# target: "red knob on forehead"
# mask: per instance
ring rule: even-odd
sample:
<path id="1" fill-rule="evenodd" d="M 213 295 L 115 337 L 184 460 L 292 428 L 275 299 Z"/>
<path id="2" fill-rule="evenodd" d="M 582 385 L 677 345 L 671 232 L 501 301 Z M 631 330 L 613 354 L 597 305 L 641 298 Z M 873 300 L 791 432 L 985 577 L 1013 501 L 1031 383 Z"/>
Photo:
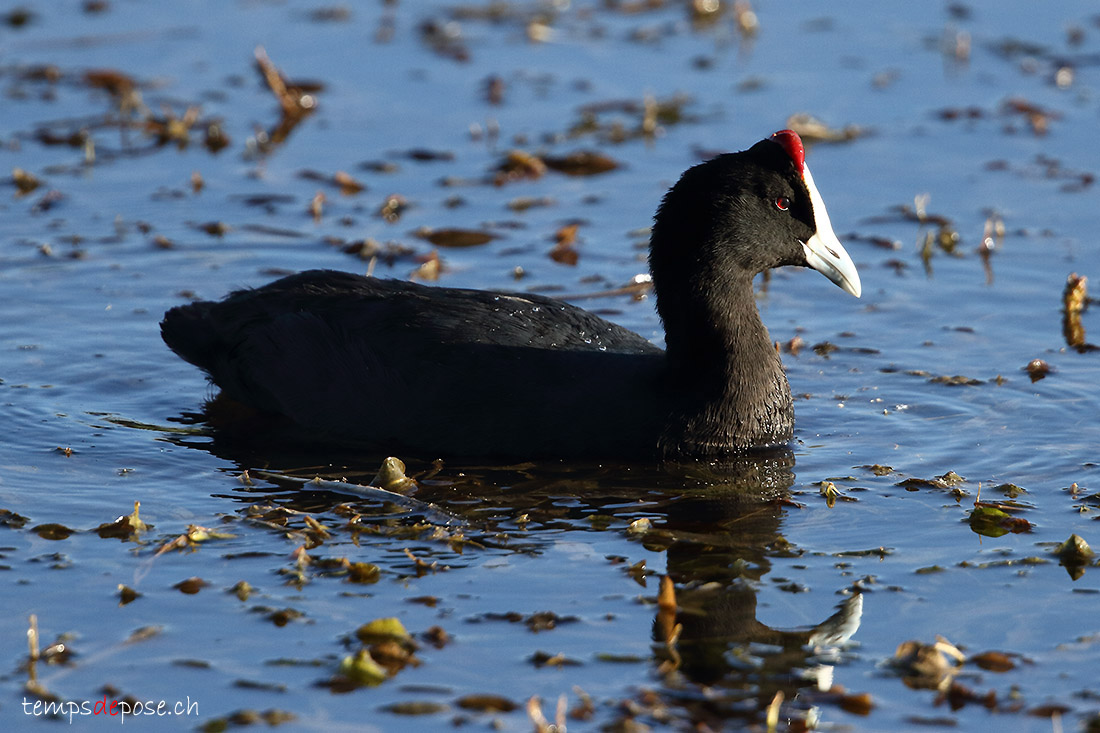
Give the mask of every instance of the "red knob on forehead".
<path id="1" fill-rule="evenodd" d="M 781 145 L 795 164 L 799 172 L 803 173 L 805 157 L 804 145 L 798 134 L 792 130 L 786 129 L 777 132 L 772 135 L 771 139 Z"/>

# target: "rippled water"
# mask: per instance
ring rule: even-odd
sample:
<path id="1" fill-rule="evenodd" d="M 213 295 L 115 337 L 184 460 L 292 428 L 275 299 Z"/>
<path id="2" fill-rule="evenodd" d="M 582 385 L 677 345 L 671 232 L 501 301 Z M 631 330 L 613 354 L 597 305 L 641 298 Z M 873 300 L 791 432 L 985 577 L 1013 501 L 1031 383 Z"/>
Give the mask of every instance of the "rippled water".
<path id="1" fill-rule="evenodd" d="M 35 725 L 23 701 L 194 700 L 198 710 L 156 724 L 217 727 L 247 709 L 289 719 L 286 729 L 446 730 L 458 723 L 530 730 L 525 701 L 537 695 L 548 718 L 564 693 L 577 731 L 617 724 L 765 728 L 765 710 L 781 690 L 780 728 L 811 719 L 856 730 L 1077 729 L 1100 716 L 1096 559 L 1063 567 L 1054 549 L 1074 533 L 1097 547 L 1098 352 L 1068 349 L 1062 331 L 1062 290 L 1070 272 L 1100 278 L 1096 189 L 1100 19 L 1092 3 L 756 4 L 756 35 L 744 35 L 726 2 L 716 19 L 693 19 L 688 2 L 420 3 L 325 5 L 291 2 L 39 3 L 6 10 L 0 30 L 0 164 L 30 172 L 41 185 L 22 195 L 12 182 L 0 195 L 0 510 L 4 609 L 0 645 L 9 660 L 0 705 L 5 729 Z M 645 231 L 658 200 L 683 169 L 712 152 L 745 148 L 802 112 L 861 133 L 845 144 L 813 144 L 808 157 L 837 231 L 860 268 L 865 296 L 852 300 L 813 272 L 777 271 L 761 289 L 760 310 L 776 342 L 805 344 L 784 354 L 798 415 L 792 459 L 713 468 L 548 464 L 502 467 L 408 464 L 421 481 L 412 506 L 311 489 L 265 473 L 370 482 L 382 458 L 228 445 L 197 432 L 192 416 L 211 393 L 202 376 L 163 347 L 156 326 L 167 307 L 315 266 L 366 271 L 368 261 L 343 251 L 367 238 L 408 248 L 374 272 L 403 279 L 438 248 L 443 284 L 585 296 L 620 287 L 644 270 Z M 338 694 L 329 687 L 363 623 L 395 615 L 418 640 L 417 659 L 381 684 Z M 555 155 L 593 149 L 620 163 L 612 173 L 492 184 L 486 181 L 511 149 Z M 317 106 L 280 145 L 264 142 L 280 112 L 253 63 L 259 45 L 292 83 L 317 82 Z M 940 636 L 969 655 L 942 699 L 925 678 L 890 666 L 898 644 Z M 822 623 L 855 586 L 862 590 L 862 624 L 846 644 L 813 649 L 794 631 Z M 661 329 L 649 299 L 607 296 L 577 301 L 659 342 Z M 1020 533 L 977 534 L 968 521 L 979 491 L 984 502 L 1012 502 Z M 422 226 L 474 228 L 498 235 L 482 247 L 437 248 L 414 233 Z M 138 502 L 149 529 L 136 540 L 103 538 L 95 531 Z M 898 213 L 927 193 L 927 210 L 960 238 L 952 254 L 924 240 L 940 227 Z M 659 576 L 673 580 L 682 628 L 672 644 L 656 603 Z M 26 667 L 28 615 L 35 614 L 43 648 L 61 638 L 72 651 Z M 185 146 L 158 143 L 142 124 L 183 119 L 197 109 Z M 576 265 L 550 258 L 556 232 L 579 222 Z M 636 135 L 648 96 L 667 110 L 655 135 Z M 194 524 L 223 534 L 157 554 Z M 346 560 L 377 565 L 377 583 L 348 583 Z M 410 204 L 395 224 L 376 214 L 390 193 Z M 1005 222 L 988 262 L 978 255 L 986 224 Z M 140 95 L 114 95 L 91 80 L 133 79 Z M 210 122 L 223 128 L 230 145 L 214 154 L 202 141 Z M 1004 652 L 1014 669 L 994 672 L 977 664 L 985 651 Z M 344 170 L 367 188 L 350 195 L 324 180 Z M 1054 370 L 1034 384 L 1022 367 L 1038 357 Z M 1081 320 L 1092 343 L 1100 343 L 1095 304 Z M 477 694 L 500 696 L 520 707 L 499 713 Z M 436 625 L 451 638 L 440 648 L 422 635 Z M 244 600 L 225 591 L 244 579 L 256 590 Z M 195 576 L 207 584 L 192 595 L 175 586 Z M 326 196 L 319 218 L 308 211 L 319 190 Z M 821 494 L 824 480 L 841 491 L 834 503 Z M 120 605 L 120 583 L 142 595 Z M 504 90 L 498 104 L 488 97 L 492 78 Z M 822 692 L 823 664 L 837 687 Z"/>

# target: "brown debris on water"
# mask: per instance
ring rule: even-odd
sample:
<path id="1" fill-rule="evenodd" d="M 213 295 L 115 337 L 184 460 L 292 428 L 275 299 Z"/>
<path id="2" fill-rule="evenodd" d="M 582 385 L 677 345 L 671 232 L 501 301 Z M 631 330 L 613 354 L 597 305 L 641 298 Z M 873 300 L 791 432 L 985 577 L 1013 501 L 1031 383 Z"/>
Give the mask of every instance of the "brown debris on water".
<path id="1" fill-rule="evenodd" d="M 1085 540 L 1076 534 L 1073 534 L 1055 548 L 1054 553 L 1059 559 L 1061 565 L 1065 567 L 1073 580 L 1079 579 L 1084 573 L 1085 566 L 1092 562 L 1096 554 Z"/>
<path id="2" fill-rule="evenodd" d="M 971 656 L 969 660 L 983 670 L 999 673 L 1004 673 L 1016 668 L 1016 664 L 1009 655 L 1002 652 L 992 651 L 988 651 Z"/>
<path id="3" fill-rule="evenodd" d="M 555 244 L 549 254 L 550 258 L 560 264 L 575 266 L 579 260 L 579 252 L 575 246 L 577 238 L 579 223 L 573 223 L 562 227 L 554 234 Z"/>
<path id="4" fill-rule="evenodd" d="M 972 531 L 977 534 L 988 537 L 999 537 L 1009 533 L 1017 534 L 1030 532 L 1033 527 L 1031 522 L 1021 517 L 1014 517 L 1009 513 L 1021 511 L 1021 507 L 1011 503 L 996 503 L 975 501 L 974 508 L 968 516 L 967 520 Z"/>
<path id="5" fill-rule="evenodd" d="M 519 180 L 531 180 L 541 178 L 545 173 L 547 169 L 546 163 L 539 157 L 521 150 L 513 150 L 508 153 L 503 161 L 496 167 L 493 179 L 493 184 L 499 186 Z"/>
<path id="6" fill-rule="evenodd" d="M 484 95 L 487 102 L 492 105 L 497 106 L 503 104 L 506 87 L 506 83 L 499 75 L 493 74 L 486 78 L 483 82 Z"/>
<path id="7" fill-rule="evenodd" d="M 16 186 L 18 196 L 23 196 L 33 191 L 41 185 L 41 181 L 31 173 L 21 168 L 17 167 L 13 169 L 11 174 L 12 182 Z"/>
<path id="8" fill-rule="evenodd" d="M 384 199 L 376 214 L 386 222 L 392 224 L 397 222 L 409 207 L 409 204 L 405 198 L 398 194 L 390 194 Z"/>
<path id="9" fill-rule="evenodd" d="M 989 171 L 1009 173 L 1014 176 L 1032 179 L 1055 181 L 1062 182 L 1059 190 L 1065 193 L 1076 193 L 1084 191 L 1093 185 L 1096 180 L 1096 175 L 1091 172 L 1072 169 L 1065 166 L 1059 159 L 1043 154 L 1037 154 L 1032 164 L 1024 165 L 1016 165 L 1002 159 L 994 160 L 986 164 L 985 169 Z"/>
<path id="10" fill-rule="evenodd" d="M 567 698 L 564 693 L 559 697 L 555 711 L 555 722 L 551 723 L 543 714 L 539 698 L 533 696 L 527 701 L 526 711 L 534 726 L 535 733 L 565 733 L 566 727 Z"/>
<path id="11" fill-rule="evenodd" d="M 366 185 L 356 179 L 344 171 L 338 171 L 330 176 L 313 170 L 303 170 L 298 174 L 300 178 L 317 181 L 331 185 L 339 189 L 344 196 L 357 194 L 366 190 Z"/>
<path id="12" fill-rule="evenodd" d="M 663 134 L 665 127 L 696 120 L 684 111 L 691 101 L 686 95 L 674 95 L 668 98 L 660 99 L 647 95 L 641 99 L 615 100 L 586 104 L 579 109 L 580 119 L 567 129 L 566 136 L 572 138 L 591 136 L 602 142 L 617 144 L 640 138 L 650 140 Z"/>
<path id="13" fill-rule="evenodd" d="M 281 113 L 279 121 L 269 130 L 261 147 L 277 145 L 284 141 L 298 124 L 316 109 L 317 104 L 315 93 L 321 89 L 322 85 L 315 83 L 290 83 L 270 59 L 262 46 L 258 46 L 255 51 L 256 64 L 262 76 L 279 103 Z"/>
<path id="14" fill-rule="evenodd" d="M 546 167 L 570 176 L 591 176 L 609 172 L 618 168 L 619 164 L 607 155 L 594 151 L 577 151 L 561 157 L 546 156 L 541 157 Z"/>
<path id="15" fill-rule="evenodd" d="M 409 279 L 415 281 L 433 282 L 438 280 L 440 274 L 444 268 L 442 261 L 437 250 L 433 250 L 426 255 L 416 258 L 421 264 L 409 274 Z"/>
<path id="16" fill-rule="evenodd" d="M 462 33 L 461 25 L 456 21 L 444 21 L 433 19 L 427 19 L 420 24 L 418 29 L 421 40 L 438 55 L 462 63 L 470 60 L 470 52 Z"/>
<path id="17" fill-rule="evenodd" d="M 461 697 L 455 701 L 456 705 L 463 709 L 489 713 L 511 712 L 518 709 L 518 705 L 512 701 L 501 696 L 489 694 L 472 694 Z"/>
<path id="18" fill-rule="evenodd" d="M 225 539 L 234 538 L 233 534 L 215 531 L 202 526 L 192 524 L 188 526 L 187 531 L 173 539 L 162 544 L 155 553 L 155 557 L 173 550 L 189 549 L 193 551 L 197 550 L 201 543 L 216 539 Z"/>
<path id="19" fill-rule="evenodd" d="M 1026 121 L 1035 136 L 1045 136 L 1049 130 L 1050 121 L 1062 119 L 1061 113 L 1047 109 L 1018 97 L 1007 99 L 1002 105 L 1002 110 L 1006 115 L 1023 117 Z"/>
<path id="20" fill-rule="evenodd" d="M 114 522 L 102 524 L 95 530 L 101 538 L 115 538 L 126 541 L 135 541 L 139 534 L 152 528 L 142 521 L 139 514 L 140 502 L 134 501 L 134 511 L 129 515 L 120 516 Z"/>
<path id="21" fill-rule="evenodd" d="M 497 235 L 481 230 L 475 230 L 459 228 L 447 228 L 433 229 L 429 227 L 422 227 L 415 232 L 416 236 L 426 240 L 436 246 L 456 248 L 462 248 L 483 245 L 497 238 Z"/>
<path id="22" fill-rule="evenodd" d="M 219 237 L 220 238 L 232 230 L 231 226 L 224 222 L 218 221 L 213 221 L 200 224 L 192 224 L 193 227 L 211 236 Z"/>
<path id="23" fill-rule="evenodd" d="M 122 117 L 129 117 L 136 112 L 148 113 L 142 100 L 138 85 L 134 78 L 123 72 L 112 69 L 97 69 L 84 72 L 83 81 L 87 86 L 104 90 L 113 98 L 118 111 Z"/>
<path id="24" fill-rule="evenodd" d="M 961 666 L 966 661 L 966 657 L 958 648 L 942 637 L 937 637 L 937 641 L 931 645 L 913 640 L 903 642 L 897 647 L 894 657 L 890 662 L 895 671 L 899 673 L 907 686 L 914 689 L 933 689 L 946 690 Z"/>
<path id="25" fill-rule="evenodd" d="M 930 377 L 929 382 L 936 384 L 944 384 L 948 386 L 975 386 L 984 384 L 983 380 L 967 377 L 965 375 L 943 376 Z"/>
<path id="26" fill-rule="evenodd" d="M 158 117 L 151 115 L 146 116 L 143 125 L 143 129 L 146 135 L 153 137 L 157 146 L 175 143 L 178 149 L 185 149 L 190 144 L 190 132 L 193 126 L 199 121 L 200 109 L 196 106 L 189 106 L 182 116 L 177 116 L 173 110 L 165 106 L 163 110 L 163 117 Z"/>
<path id="27" fill-rule="evenodd" d="M 124 606 L 132 602 L 141 596 L 142 594 L 131 588 L 123 584 L 119 584 L 117 587 L 119 599 L 119 607 Z"/>
<path id="28" fill-rule="evenodd" d="M 225 716 L 208 720 L 199 730 L 206 732 L 223 731 L 233 727 L 239 727 L 254 726 L 263 723 L 272 728 L 285 723 L 297 720 L 297 716 L 293 713 L 276 709 L 261 711 L 249 709 L 240 709 Z"/>
<path id="29" fill-rule="evenodd" d="M 1054 371 L 1050 364 L 1042 359 L 1037 358 L 1032 360 L 1023 368 L 1028 374 L 1032 383 L 1036 382 L 1043 379 Z"/>
<path id="30" fill-rule="evenodd" d="M 554 199 L 546 196 L 540 197 L 521 196 L 510 200 L 506 205 L 509 210 L 516 212 L 521 212 L 538 207 L 545 207 L 552 206 L 556 203 Z"/>
<path id="31" fill-rule="evenodd" d="M 307 208 L 307 213 L 312 217 L 315 222 L 319 222 L 321 220 L 323 213 L 323 208 L 326 198 L 324 192 L 318 191 L 312 198 Z"/>
<path id="32" fill-rule="evenodd" d="M 1087 343 L 1085 330 L 1081 316 L 1088 304 L 1087 277 L 1074 273 L 1069 274 L 1063 294 L 1063 335 L 1067 345 L 1080 352 L 1093 351 L 1100 348 L 1095 345 Z"/>
<path id="33" fill-rule="evenodd" d="M 966 479 L 953 471 L 949 471 L 944 474 L 930 479 L 911 477 L 896 483 L 897 486 L 902 487 L 909 491 L 916 491 L 923 488 L 934 489 L 950 489 L 958 487 L 965 483 Z"/>
<path id="34" fill-rule="evenodd" d="M 786 122 L 786 127 L 796 132 L 807 145 L 820 142 L 827 143 L 842 143 L 849 142 L 866 135 L 866 131 L 858 126 L 851 124 L 847 125 L 842 128 L 832 128 L 818 118 L 805 113 L 798 113 L 789 117 Z"/>
<path id="35" fill-rule="evenodd" d="M 230 138 L 225 132 L 219 120 L 213 120 L 206 123 L 204 130 L 203 144 L 210 153 L 216 154 L 230 145 Z"/>
<path id="36" fill-rule="evenodd" d="M 997 213 L 987 217 L 984 225 L 982 238 L 977 251 L 982 260 L 983 268 L 986 273 L 986 285 L 992 285 L 994 280 L 992 265 L 992 255 L 1004 246 L 1005 227 L 1003 219 Z"/>
<path id="37" fill-rule="evenodd" d="M 0 509 L 0 527 L 12 529 L 21 529 L 30 521 L 29 518 L 7 509 Z"/>
<path id="38" fill-rule="evenodd" d="M 65 540 L 77 531 L 59 523 L 45 523 L 31 528 L 31 531 L 43 539 L 50 540 Z"/>

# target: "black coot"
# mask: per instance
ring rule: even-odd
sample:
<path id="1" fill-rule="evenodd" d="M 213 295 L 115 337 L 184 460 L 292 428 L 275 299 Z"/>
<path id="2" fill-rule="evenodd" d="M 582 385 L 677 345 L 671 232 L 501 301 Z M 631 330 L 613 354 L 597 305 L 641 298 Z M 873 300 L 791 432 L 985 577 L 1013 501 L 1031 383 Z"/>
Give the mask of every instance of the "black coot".
<path id="1" fill-rule="evenodd" d="M 426 457 L 656 457 L 677 459 L 715 457 L 786 443 L 792 438 L 793 403 L 784 370 L 754 303 L 753 277 L 766 269 L 786 265 L 811 266 L 857 298 L 862 290 L 856 267 L 836 237 L 805 161 L 802 141 L 786 129 L 742 152 L 721 155 L 689 169 L 665 196 L 655 216 L 649 258 L 659 313 L 667 333 L 664 352 L 638 335 L 572 305 L 537 295 L 434 287 L 332 271 L 307 271 L 256 289 L 236 291 L 219 302 L 198 302 L 169 310 L 160 327 L 172 351 L 206 371 L 228 399 L 294 422 L 309 439 L 362 443 L 374 449 Z"/>

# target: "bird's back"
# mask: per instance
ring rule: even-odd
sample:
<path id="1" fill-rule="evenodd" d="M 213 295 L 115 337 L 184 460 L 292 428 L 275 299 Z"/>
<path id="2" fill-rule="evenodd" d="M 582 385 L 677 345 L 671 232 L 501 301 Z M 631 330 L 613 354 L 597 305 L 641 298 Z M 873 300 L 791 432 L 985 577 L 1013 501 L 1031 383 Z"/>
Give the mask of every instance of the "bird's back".
<path id="1" fill-rule="evenodd" d="M 162 323 L 163 340 L 180 356 L 205 370 L 227 397 L 267 412 L 284 415 L 316 435 L 368 443 L 380 448 L 469 455 L 577 455 L 576 445 L 591 444 L 590 454 L 654 452 L 661 407 L 652 400 L 663 364 L 663 352 L 637 334 L 564 302 L 541 296 L 432 287 L 330 271 L 311 271 L 283 279 L 259 289 L 235 292 L 221 302 L 200 302 L 171 309 Z"/>

